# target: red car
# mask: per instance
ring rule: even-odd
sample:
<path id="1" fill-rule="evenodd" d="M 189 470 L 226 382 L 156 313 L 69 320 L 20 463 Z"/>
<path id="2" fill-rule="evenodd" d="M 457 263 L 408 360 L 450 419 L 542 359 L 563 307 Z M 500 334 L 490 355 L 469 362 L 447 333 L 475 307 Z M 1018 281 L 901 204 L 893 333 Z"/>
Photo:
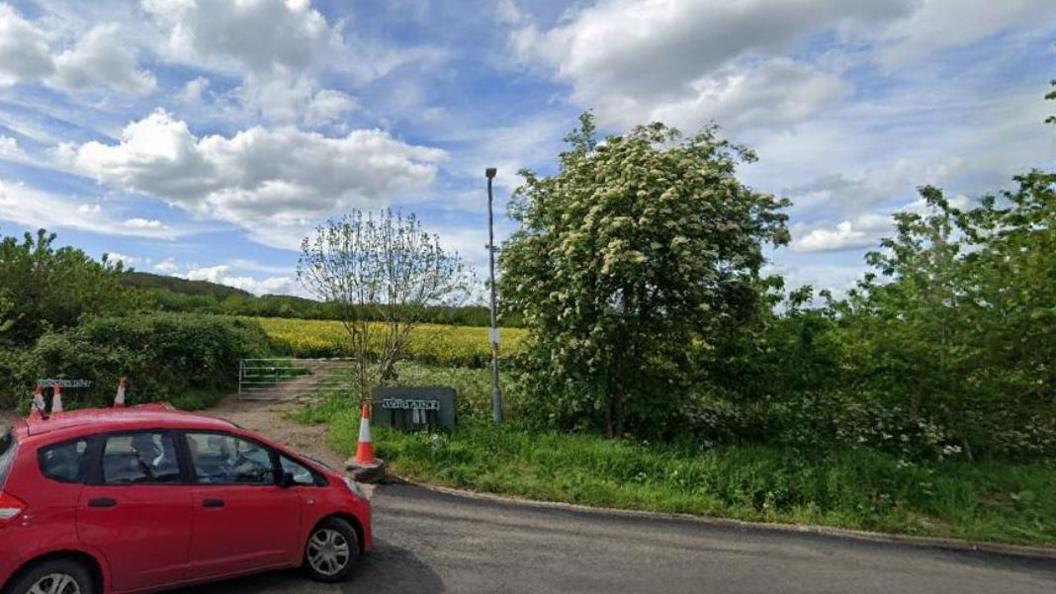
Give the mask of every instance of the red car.
<path id="1" fill-rule="evenodd" d="M 161 404 L 121 409 L 97 409 L 60 413 L 48 419 L 32 418 L 0 430 L 0 582 L 3 594 L 96 594 L 155 590 L 281 568 L 302 567 L 309 577 L 330 583 L 348 578 L 360 554 L 372 550 L 370 505 L 354 482 L 316 462 L 224 420 L 174 410 Z"/>

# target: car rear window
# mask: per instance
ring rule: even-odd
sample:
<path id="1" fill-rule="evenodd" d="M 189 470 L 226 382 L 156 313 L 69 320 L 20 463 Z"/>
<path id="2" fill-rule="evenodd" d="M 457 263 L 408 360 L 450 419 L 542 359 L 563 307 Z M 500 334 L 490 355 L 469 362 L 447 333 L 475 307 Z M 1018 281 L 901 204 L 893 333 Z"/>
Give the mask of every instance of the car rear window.
<path id="1" fill-rule="evenodd" d="M 41 450 L 39 454 L 40 469 L 43 475 L 50 479 L 61 482 L 79 483 L 84 481 L 85 475 L 85 453 L 88 448 L 88 441 L 84 439 L 79 439 L 48 447 Z"/>
<path id="2" fill-rule="evenodd" d="M 10 427 L 4 427 L 0 429 L 0 489 L 2 489 L 13 462 L 16 449 L 15 445 L 15 440 Z"/>

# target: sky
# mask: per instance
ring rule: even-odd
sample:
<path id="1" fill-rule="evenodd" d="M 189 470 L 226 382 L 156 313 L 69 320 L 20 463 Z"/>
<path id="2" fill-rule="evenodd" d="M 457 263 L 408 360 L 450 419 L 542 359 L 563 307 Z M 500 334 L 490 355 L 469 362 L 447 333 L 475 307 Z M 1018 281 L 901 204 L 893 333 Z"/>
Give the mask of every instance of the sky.
<path id="1" fill-rule="evenodd" d="M 1054 164 L 1056 136 L 1040 122 L 1056 109 L 1042 99 L 1056 73 L 1056 7 L 1051 0 L 604 0 L 577 2 L 510 0 L 388 0 L 353 2 L 337 0 L 0 0 L 0 235 L 18 235 L 43 226 L 96 258 L 106 254 L 138 270 L 223 283 L 253 292 L 304 294 L 295 274 L 299 242 L 321 222 L 348 211 L 389 207 L 412 213 L 478 269 L 486 270 L 487 214 L 484 168 L 496 166 L 496 233 L 501 240 L 516 228 L 504 210 L 521 168 L 553 174 L 562 139 L 584 110 L 593 109 L 603 134 L 619 134 L 637 125 L 659 120 L 690 133 L 716 122 L 725 137 L 754 148 L 760 160 L 738 170 L 742 181 L 759 190 L 790 198 L 791 244 L 772 252 L 768 270 L 785 275 L 789 284 L 845 291 L 867 270 L 862 256 L 892 230 L 891 213 L 920 208 L 916 187 L 938 184 L 962 206 L 1008 186 L 1014 173 Z"/>

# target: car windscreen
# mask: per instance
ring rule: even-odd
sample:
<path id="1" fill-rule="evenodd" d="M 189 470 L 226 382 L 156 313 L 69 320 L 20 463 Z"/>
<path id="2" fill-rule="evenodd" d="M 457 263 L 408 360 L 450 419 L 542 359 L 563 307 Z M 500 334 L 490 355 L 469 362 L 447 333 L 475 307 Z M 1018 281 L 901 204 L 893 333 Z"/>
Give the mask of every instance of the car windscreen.
<path id="1" fill-rule="evenodd" d="M 0 427 L 0 491 L 2 489 L 13 462 L 16 448 L 13 433 L 9 427 Z"/>

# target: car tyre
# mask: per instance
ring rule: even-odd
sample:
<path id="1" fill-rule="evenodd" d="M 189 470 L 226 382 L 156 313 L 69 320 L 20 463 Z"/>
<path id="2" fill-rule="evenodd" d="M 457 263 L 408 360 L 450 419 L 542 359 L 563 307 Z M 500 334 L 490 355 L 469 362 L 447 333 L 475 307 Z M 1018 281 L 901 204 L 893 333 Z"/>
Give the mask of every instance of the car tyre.
<path id="1" fill-rule="evenodd" d="M 357 533 L 354 527 L 347 521 L 339 518 L 329 518 L 319 523 L 311 532 L 306 543 L 303 568 L 307 575 L 314 580 L 327 583 L 333 583 L 348 580 L 360 555 L 360 547 Z"/>
<path id="2" fill-rule="evenodd" d="M 56 559 L 39 563 L 30 567 L 15 579 L 5 592 L 12 594 L 29 594 L 35 592 L 44 592 L 60 594 L 97 594 L 92 576 L 84 564 L 72 559 Z"/>

